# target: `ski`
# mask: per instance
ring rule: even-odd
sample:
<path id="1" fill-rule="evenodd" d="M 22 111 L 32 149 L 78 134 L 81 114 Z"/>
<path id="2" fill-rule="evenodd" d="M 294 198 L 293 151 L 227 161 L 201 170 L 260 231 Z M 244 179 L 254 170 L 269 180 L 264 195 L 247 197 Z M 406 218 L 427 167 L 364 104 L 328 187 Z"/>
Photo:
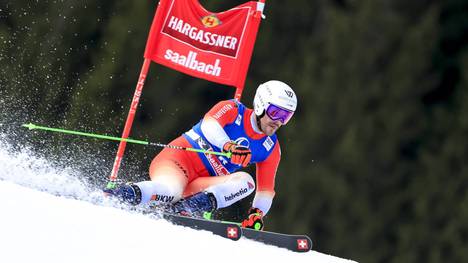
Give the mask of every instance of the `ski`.
<path id="1" fill-rule="evenodd" d="M 258 230 L 247 228 L 241 228 L 242 232 L 242 237 L 259 242 L 269 245 L 277 246 L 278 247 L 287 249 L 291 251 L 298 252 L 309 252 L 312 248 L 312 240 L 306 235 L 295 235 L 273 232 Z M 241 223 L 220 220 L 212 219 L 212 213 L 206 213 L 202 216 L 208 221 L 216 223 L 224 223 L 236 225 L 240 227 Z"/>
<path id="2" fill-rule="evenodd" d="M 242 236 L 242 232 L 241 227 L 236 224 L 232 223 L 221 222 L 195 218 L 178 215 L 163 213 L 162 218 L 177 225 L 184 226 L 199 230 L 205 230 L 211 232 L 216 235 L 235 241 L 239 240 Z"/>
<path id="3" fill-rule="evenodd" d="M 255 229 L 242 228 L 243 237 L 253 240 L 258 241 L 262 243 L 279 247 L 287 249 L 296 252 L 307 252 L 312 249 L 312 242 L 310 238 L 306 235 L 292 235 L 273 232 L 254 230 Z"/>
<path id="4" fill-rule="evenodd" d="M 236 241 L 242 237 L 269 245 L 271 245 L 297 252 L 309 252 L 312 248 L 312 240 L 306 235 L 293 235 L 274 232 L 254 230 L 255 229 L 244 228 L 240 227 L 240 223 L 207 219 L 196 218 L 162 212 L 160 217 L 174 224 L 187 227 L 198 230 L 204 230 L 225 238 Z"/>

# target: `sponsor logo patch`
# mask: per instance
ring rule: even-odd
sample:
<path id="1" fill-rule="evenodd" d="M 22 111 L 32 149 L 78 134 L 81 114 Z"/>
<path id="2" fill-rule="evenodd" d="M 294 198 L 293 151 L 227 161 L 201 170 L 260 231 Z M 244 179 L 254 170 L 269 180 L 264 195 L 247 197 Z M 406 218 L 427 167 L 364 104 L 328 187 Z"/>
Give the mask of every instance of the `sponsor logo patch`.
<path id="1" fill-rule="evenodd" d="M 285 90 L 286 95 L 290 98 L 294 97 L 293 96 L 293 92 L 291 91 L 289 91 Z"/>
<path id="2" fill-rule="evenodd" d="M 272 139 L 270 138 L 272 137 L 267 137 L 265 141 L 263 143 L 264 148 L 268 151 L 272 150 L 271 149 L 274 145 L 274 143 Z"/>
<path id="3" fill-rule="evenodd" d="M 237 228 L 232 227 L 228 227 L 227 230 L 227 236 L 230 238 L 234 239 L 238 238 L 238 233 Z"/>
<path id="4" fill-rule="evenodd" d="M 234 108 L 233 107 L 231 104 L 227 104 L 225 105 L 217 112 L 212 116 L 216 119 L 219 119 L 220 118 L 226 113 L 230 110 Z"/>
<path id="5" fill-rule="evenodd" d="M 160 195 L 153 195 L 151 198 L 151 200 L 161 202 L 168 203 L 173 201 L 174 200 L 174 196 Z"/>
<path id="6" fill-rule="evenodd" d="M 202 50 L 209 50 L 219 54 L 235 57 L 239 48 L 240 40 L 242 35 L 242 31 L 230 32 L 234 35 L 225 35 L 222 31 L 216 32 L 219 30 L 214 28 L 222 24 L 220 19 L 214 15 L 209 15 L 204 17 L 200 20 L 203 25 L 203 28 L 199 28 L 184 20 L 176 16 L 172 15 L 169 19 L 167 19 L 163 27 L 162 32 L 176 39 Z"/>
<path id="7" fill-rule="evenodd" d="M 211 14 L 211 15 L 204 16 L 201 20 L 201 21 L 205 27 L 210 28 L 215 27 L 221 24 L 222 23 L 218 17 L 214 14 Z"/>
<path id="8" fill-rule="evenodd" d="M 247 188 L 243 188 L 241 189 L 237 192 L 236 193 L 232 193 L 228 196 L 224 196 L 226 202 L 228 201 L 232 201 L 232 200 L 245 194 L 249 191 L 248 190 Z"/>
<path id="9" fill-rule="evenodd" d="M 226 160 L 226 158 L 222 156 L 218 156 L 218 159 L 224 164 L 222 165 L 227 165 L 228 164 L 228 160 Z"/>
<path id="10" fill-rule="evenodd" d="M 236 125 L 240 126 L 241 124 L 242 119 L 242 115 L 239 114 L 237 117 L 236 121 L 235 122 Z"/>
<path id="11" fill-rule="evenodd" d="M 236 139 L 235 142 L 235 143 L 248 148 L 250 147 L 250 143 L 248 139 L 244 137 L 240 137 Z"/>
<path id="12" fill-rule="evenodd" d="M 210 75 L 216 76 L 220 76 L 222 68 L 220 66 L 220 59 L 216 59 L 213 63 L 204 62 L 197 60 L 198 53 L 191 51 L 186 55 L 184 55 L 170 49 L 166 49 L 164 57 L 165 59 L 181 66 L 203 73 Z"/>
<path id="13" fill-rule="evenodd" d="M 307 240 L 305 239 L 297 239 L 297 246 L 298 250 L 309 250 L 309 245 Z"/>

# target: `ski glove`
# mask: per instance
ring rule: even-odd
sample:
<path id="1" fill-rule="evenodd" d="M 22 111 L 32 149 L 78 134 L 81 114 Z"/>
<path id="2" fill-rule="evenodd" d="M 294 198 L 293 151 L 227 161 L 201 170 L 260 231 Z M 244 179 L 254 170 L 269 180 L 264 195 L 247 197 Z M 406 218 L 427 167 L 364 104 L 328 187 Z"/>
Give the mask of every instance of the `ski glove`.
<path id="1" fill-rule="evenodd" d="M 230 142 L 225 143 L 223 147 L 223 151 L 225 152 L 229 152 L 232 154 L 230 158 L 231 162 L 235 164 L 240 165 L 245 168 L 249 163 L 251 159 L 251 155 L 252 155 L 251 151 L 248 147 L 240 145 L 232 141 L 228 141 Z"/>
<path id="2" fill-rule="evenodd" d="M 250 208 L 248 214 L 249 212 L 248 218 L 243 221 L 242 223 L 242 227 L 245 228 L 249 228 L 257 230 L 262 230 L 264 226 L 263 217 L 263 213 L 260 209 L 256 208 Z"/>

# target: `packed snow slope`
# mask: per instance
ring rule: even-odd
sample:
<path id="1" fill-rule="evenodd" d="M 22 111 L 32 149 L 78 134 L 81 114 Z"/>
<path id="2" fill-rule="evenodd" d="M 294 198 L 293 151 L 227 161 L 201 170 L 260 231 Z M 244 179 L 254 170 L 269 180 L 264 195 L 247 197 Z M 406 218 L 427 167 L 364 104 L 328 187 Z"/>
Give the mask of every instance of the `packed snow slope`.
<path id="1" fill-rule="evenodd" d="M 350 261 L 312 251 L 305 253 L 297 253 L 245 239 L 233 241 L 216 236 L 208 232 L 173 225 L 165 220 L 151 218 L 129 209 L 103 196 L 99 189 L 91 187 L 76 177 L 71 170 L 54 168 L 46 160 L 37 158 L 29 151 L 14 152 L 0 140 L 0 261 L 5 263 L 16 262 L 68 262 L 163 262 L 202 262 L 206 261 L 227 262 L 247 262 L 251 261 L 274 262 L 283 262 L 288 259 L 292 262 L 337 263 Z"/>

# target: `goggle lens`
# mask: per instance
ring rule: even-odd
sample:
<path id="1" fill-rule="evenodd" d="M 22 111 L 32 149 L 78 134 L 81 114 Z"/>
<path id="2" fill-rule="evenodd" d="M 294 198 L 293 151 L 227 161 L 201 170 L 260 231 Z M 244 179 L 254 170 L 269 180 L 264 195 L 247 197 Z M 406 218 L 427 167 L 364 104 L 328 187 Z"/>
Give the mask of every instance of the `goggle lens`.
<path id="1" fill-rule="evenodd" d="M 273 120 L 280 120 L 284 126 L 290 119 L 291 119 L 294 113 L 293 111 L 290 111 L 282 108 L 273 104 L 270 104 L 267 109 L 266 112 L 267 116 Z"/>

